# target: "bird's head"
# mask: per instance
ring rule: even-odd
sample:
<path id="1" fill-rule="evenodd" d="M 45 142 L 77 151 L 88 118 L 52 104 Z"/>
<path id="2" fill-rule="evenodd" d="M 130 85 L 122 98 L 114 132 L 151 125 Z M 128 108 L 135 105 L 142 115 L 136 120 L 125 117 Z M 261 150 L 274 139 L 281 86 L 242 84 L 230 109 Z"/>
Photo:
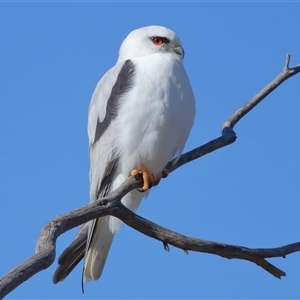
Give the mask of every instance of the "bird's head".
<path id="1" fill-rule="evenodd" d="M 157 53 L 168 53 L 174 55 L 178 60 L 182 60 L 184 55 L 184 50 L 181 45 L 181 42 L 174 32 L 167 28 L 160 26 L 147 26 L 135 30 L 130 33 L 123 42 L 120 48 L 118 61 L 151 55 Z"/>

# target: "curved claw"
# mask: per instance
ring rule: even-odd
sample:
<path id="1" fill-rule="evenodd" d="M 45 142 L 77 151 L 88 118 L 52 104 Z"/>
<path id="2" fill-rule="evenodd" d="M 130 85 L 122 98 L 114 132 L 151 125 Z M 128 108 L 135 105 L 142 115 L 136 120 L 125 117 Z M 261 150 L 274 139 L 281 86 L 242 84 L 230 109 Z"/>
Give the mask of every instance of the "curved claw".
<path id="1" fill-rule="evenodd" d="M 146 191 L 153 186 L 158 185 L 161 179 L 161 178 L 165 178 L 168 176 L 169 172 L 167 169 L 163 169 L 163 171 L 156 177 L 155 177 L 151 174 L 147 168 L 142 165 L 139 168 L 135 169 L 131 172 L 131 176 L 134 176 L 141 175 L 143 179 L 143 185 L 142 190 L 145 191 Z"/>
<path id="2" fill-rule="evenodd" d="M 153 184 L 154 183 L 154 179 L 153 177 L 147 168 L 143 166 L 138 167 L 140 168 L 135 169 L 131 172 L 131 176 L 134 176 L 141 175 L 143 179 L 143 185 L 142 189 L 143 191 L 147 191 Z"/>

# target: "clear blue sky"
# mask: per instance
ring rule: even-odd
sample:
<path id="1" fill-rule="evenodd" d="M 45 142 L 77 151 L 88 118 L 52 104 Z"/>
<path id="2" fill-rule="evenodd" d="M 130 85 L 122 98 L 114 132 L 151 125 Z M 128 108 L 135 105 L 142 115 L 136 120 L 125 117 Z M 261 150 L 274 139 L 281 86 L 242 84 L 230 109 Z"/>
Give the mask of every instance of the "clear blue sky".
<path id="1" fill-rule="evenodd" d="M 58 215 L 86 204 L 89 200 L 88 168 L 87 111 L 92 93 L 98 80 L 116 61 L 119 47 L 122 41 L 131 30 L 148 25 L 163 25 L 175 31 L 182 40 L 186 54 L 184 62 L 197 100 L 197 112 L 196 121 L 186 149 L 191 149 L 219 136 L 221 124 L 237 109 L 274 78 L 283 69 L 286 53 L 291 52 L 291 66 L 300 63 L 299 15 L 300 3 L 66 3 L 0 3 L 0 132 L 1 136 L 0 149 L 0 229 L 1 251 L 0 276 L 34 254 L 36 240 L 43 225 Z M 299 147 L 300 75 L 287 81 L 236 126 L 237 142 L 179 169 L 160 184 L 141 205 L 138 213 L 161 225 L 190 236 L 251 247 L 274 247 L 299 241 L 300 224 L 299 219 L 300 204 L 299 197 L 300 158 Z M 52 278 L 57 262 L 16 289 L 8 298 L 70 298 L 74 299 L 111 298 L 300 298 L 299 277 L 300 253 L 269 261 L 286 271 L 287 276 L 279 280 L 255 265 L 245 261 L 229 260 L 216 256 L 191 252 L 187 255 L 181 250 L 172 247 L 169 253 L 165 252 L 161 243 L 123 226 L 115 238 L 102 278 L 85 286 L 85 296 L 81 292 L 81 264 L 62 284 L 52 285 Z M 72 241 L 76 229 L 58 238 L 57 255 Z"/>

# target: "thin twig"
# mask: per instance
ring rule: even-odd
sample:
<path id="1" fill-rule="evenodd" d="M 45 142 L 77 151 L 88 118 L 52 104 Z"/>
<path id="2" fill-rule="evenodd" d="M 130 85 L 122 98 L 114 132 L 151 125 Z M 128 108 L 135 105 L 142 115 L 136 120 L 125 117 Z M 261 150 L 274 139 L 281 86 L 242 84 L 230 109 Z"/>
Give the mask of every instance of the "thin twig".
<path id="1" fill-rule="evenodd" d="M 242 107 L 234 113 L 232 115 L 227 121 L 223 123 L 222 128 L 223 129 L 227 127 L 233 129 L 237 122 L 244 116 L 248 113 L 258 104 L 264 99 L 274 90 L 286 80 L 292 76 L 300 72 L 300 65 L 295 66 L 294 68 L 290 68 L 289 66 L 290 58 L 290 54 L 287 54 L 285 64 L 282 72 L 271 82 Z"/>

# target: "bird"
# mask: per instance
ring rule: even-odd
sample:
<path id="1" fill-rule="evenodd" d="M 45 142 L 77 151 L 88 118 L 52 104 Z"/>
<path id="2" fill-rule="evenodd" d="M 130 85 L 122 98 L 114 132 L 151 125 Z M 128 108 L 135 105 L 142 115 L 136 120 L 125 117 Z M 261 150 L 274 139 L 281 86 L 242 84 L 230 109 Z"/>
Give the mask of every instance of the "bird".
<path id="1" fill-rule="evenodd" d="M 140 204 L 142 199 L 148 195 L 150 188 L 158 183 L 161 177 L 167 175 L 166 165 L 171 159 L 180 157 L 194 123 L 196 109 L 194 93 L 182 62 L 185 53 L 179 38 L 172 30 L 162 26 L 153 25 L 136 29 L 129 33 L 122 43 L 116 64 L 106 72 L 97 85 L 91 99 L 88 116 L 88 126 L 90 169 L 89 175 L 90 183 L 90 201 L 93 202 L 108 195 L 115 190 L 130 176 L 142 175 L 143 185 L 141 189 L 133 190 L 123 197 L 121 202 L 132 211 L 136 211 Z M 82 225 L 70 246 L 64 250 L 58 260 L 58 266 L 53 276 L 53 283 L 62 282 L 82 259 L 84 259 L 82 281 L 86 282 L 99 279 L 102 273 L 115 234 L 122 222 L 113 216 L 104 216 Z"/>

